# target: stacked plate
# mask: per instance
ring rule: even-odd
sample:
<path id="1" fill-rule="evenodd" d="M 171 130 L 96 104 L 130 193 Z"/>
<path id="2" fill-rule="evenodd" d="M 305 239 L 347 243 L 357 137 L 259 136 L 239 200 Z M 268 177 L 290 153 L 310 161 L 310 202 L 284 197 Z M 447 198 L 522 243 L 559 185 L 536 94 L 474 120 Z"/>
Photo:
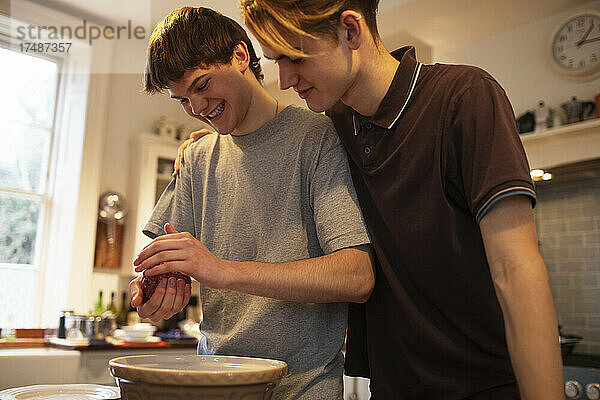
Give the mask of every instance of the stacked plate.
<path id="1" fill-rule="evenodd" d="M 73 400 L 99 400 L 120 399 L 120 391 L 118 387 L 105 386 L 101 385 L 83 384 L 68 384 L 64 385 L 37 385 L 8 389 L 0 392 L 0 399 L 5 400 L 25 400 L 29 399 L 44 400 L 56 399 Z"/>

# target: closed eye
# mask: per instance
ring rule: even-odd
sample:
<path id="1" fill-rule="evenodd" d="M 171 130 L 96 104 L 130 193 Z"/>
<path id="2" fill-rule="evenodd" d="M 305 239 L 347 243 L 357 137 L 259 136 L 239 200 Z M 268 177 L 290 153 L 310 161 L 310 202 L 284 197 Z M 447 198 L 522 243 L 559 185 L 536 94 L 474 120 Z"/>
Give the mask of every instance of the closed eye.
<path id="1" fill-rule="evenodd" d="M 210 79 L 207 79 L 205 82 L 200 85 L 196 87 L 196 91 L 199 92 L 200 92 L 206 89 L 210 81 Z"/>
<path id="2" fill-rule="evenodd" d="M 299 64 L 305 59 L 301 58 L 290 58 L 286 56 L 282 56 L 282 57 L 276 59 L 272 59 L 270 60 L 276 64 L 280 63 L 278 62 L 284 59 L 288 59 L 292 64 Z"/>

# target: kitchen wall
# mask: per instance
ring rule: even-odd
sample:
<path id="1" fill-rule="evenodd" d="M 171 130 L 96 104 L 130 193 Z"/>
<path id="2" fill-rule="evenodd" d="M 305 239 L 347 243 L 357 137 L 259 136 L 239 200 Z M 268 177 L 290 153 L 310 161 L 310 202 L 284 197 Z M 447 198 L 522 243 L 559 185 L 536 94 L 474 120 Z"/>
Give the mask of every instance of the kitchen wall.
<path id="1" fill-rule="evenodd" d="M 584 342 L 576 346 L 576 351 L 600 355 L 600 180 L 599 170 L 592 179 L 575 179 L 565 182 L 552 182 L 540 184 L 537 188 L 538 203 L 535 213 L 541 252 L 547 266 L 562 333 L 583 336 Z"/>
<path id="2" fill-rule="evenodd" d="M 472 42 L 465 46 L 449 51 L 435 47 L 433 55 L 434 61 L 476 65 L 490 72 L 506 90 L 517 115 L 529 109 L 534 108 L 538 100 L 544 100 L 548 106 L 554 107 L 568 100 L 574 95 L 581 99 L 593 99 L 596 94 L 600 93 L 600 78 L 591 81 L 579 83 L 569 80 L 554 70 L 550 53 L 550 40 L 555 28 L 565 19 L 579 10 L 600 10 L 600 1 L 592 1 L 563 12 L 523 25 L 511 30 Z"/>

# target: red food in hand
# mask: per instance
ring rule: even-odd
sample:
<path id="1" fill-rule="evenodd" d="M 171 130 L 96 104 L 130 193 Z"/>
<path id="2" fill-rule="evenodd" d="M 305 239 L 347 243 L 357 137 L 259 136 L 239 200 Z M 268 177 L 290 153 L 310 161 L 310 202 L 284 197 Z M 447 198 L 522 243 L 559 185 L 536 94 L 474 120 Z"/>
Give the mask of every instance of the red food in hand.
<path id="1" fill-rule="evenodd" d="M 183 279 L 186 284 L 191 284 L 191 278 L 184 274 L 177 272 L 172 272 L 168 273 L 152 276 L 148 276 L 144 275 L 141 282 L 142 288 L 142 292 L 143 296 L 142 303 L 146 303 L 150 299 L 154 293 L 158 285 L 163 278 L 167 279 L 171 277 L 178 279 Z"/>

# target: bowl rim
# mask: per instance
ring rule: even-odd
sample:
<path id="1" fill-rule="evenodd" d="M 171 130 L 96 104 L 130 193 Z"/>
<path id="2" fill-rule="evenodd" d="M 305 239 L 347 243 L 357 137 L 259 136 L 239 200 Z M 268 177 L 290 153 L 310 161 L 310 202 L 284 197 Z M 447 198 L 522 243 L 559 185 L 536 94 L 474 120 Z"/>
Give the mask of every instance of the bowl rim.
<path id="1" fill-rule="evenodd" d="M 125 356 L 114 358 L 109 361 L 109 371 L 113 377 L 134 381 L 140 381 L 168 385 L 211 386 L 233 386 L 274 382 L 285 376 L 287 372 L 287 363 L 280 360 L 252 357 L 221 355 L 194 355 L 190 354 L 180 355 L 165 355 L 150 354 L 146 355 Z M 136 366 L 124 363 L 124 359 L 141 358 L 148 358 L 151 357 L 184 358 L 199 357 L 208 361 L 216 359 L 225 359 L 230 362 L 242 360 L 251 360 L 265 363 L 264 367 L 249 371 L 207 371 L 181 370 L 170 368 L 156 368 Z"/>

